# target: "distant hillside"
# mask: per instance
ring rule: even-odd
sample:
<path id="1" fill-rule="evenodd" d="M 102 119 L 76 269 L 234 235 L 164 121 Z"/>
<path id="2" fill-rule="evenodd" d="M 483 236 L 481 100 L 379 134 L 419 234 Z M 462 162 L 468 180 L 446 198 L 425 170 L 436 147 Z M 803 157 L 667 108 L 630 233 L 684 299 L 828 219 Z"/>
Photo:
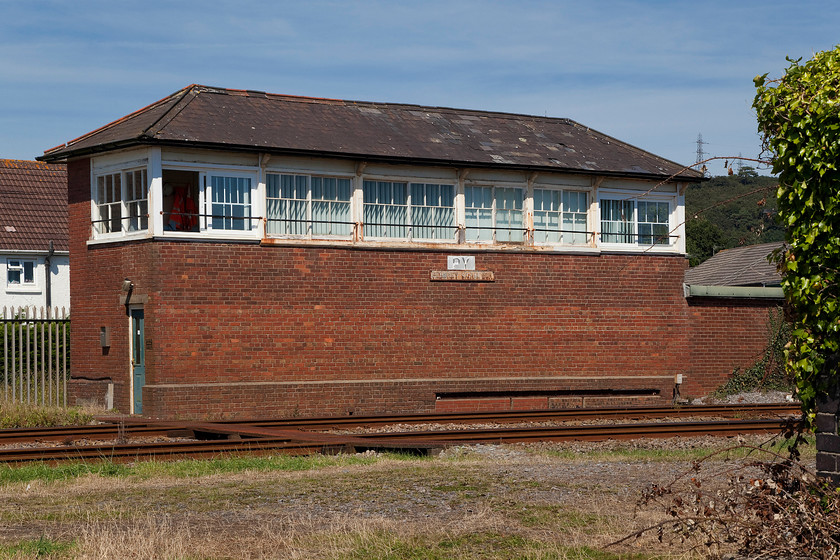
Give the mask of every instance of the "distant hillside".
<path id="1" fill-rule="evenodd" d="M 687 249 L 691 266 L 695 266 L 722 249 L 784 240 L 784 230 L 776 221 L 776 194 L 778 179 L 770 177 L 758 176 L 752 168 L 745 167 L 736 174 L 729 176 L 718 176 L 698 185 L 692 185 L 686 193 L 686 215 Z"/>

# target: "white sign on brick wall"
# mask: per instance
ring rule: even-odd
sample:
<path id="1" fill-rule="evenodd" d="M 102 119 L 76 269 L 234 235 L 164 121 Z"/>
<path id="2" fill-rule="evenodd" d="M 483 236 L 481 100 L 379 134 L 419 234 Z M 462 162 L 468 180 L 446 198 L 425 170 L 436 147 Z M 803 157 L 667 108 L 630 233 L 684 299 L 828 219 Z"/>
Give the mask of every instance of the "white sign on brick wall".
<path id="1" fill-rule="evenodd" d="M 447 256 L 447 270 L 475 270 L 475 256 Z"/>

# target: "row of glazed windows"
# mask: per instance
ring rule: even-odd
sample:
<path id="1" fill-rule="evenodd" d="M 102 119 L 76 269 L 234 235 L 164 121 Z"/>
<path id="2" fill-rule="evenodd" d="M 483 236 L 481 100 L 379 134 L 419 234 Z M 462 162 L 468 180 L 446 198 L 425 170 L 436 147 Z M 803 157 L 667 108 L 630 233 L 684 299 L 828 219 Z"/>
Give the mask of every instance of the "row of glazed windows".
<path id="1" fill-rule="evenodd" d="M 458 225 L 456 188 L 454 184 L 402 181 L 363 180 L 360 196 L 355 193 L 351 178 L 299 174 L 267 173 L 265 188 L 265 232 L 270 237 L 307 237 L 351 239 L 357 234 L 365 239 L 437 242 L 469 242 L 522 243 L 529 239 L 538 244 L 588 245 L 592 240 L 593 228 L 588 224 L 589 192 L 535 187 L 532 191 L 533 226 L 526 224 L 525 214 L 527 191 L 522 186 L 466 185 L 463 191 L 463 226 Z M 178 203 L 170 215 L 170 221 L 192 223 L 190 231 L 242 232 L 254 230 L 262 218 L 254 213 L 255 185 L 251 176 L 206 173 L 198 199 L 187 205 Z M 93 225 L 95 235 L 126 233 L 149 229 L 146 169 L 140 169 L 96 176 Z M 600 203 L 601 243 L 645 245 L 669 245 L 671 204 L 667 201 L 601 198 Z M 361 201 L 360 224 L 354 219 L 354 205 Z"/>

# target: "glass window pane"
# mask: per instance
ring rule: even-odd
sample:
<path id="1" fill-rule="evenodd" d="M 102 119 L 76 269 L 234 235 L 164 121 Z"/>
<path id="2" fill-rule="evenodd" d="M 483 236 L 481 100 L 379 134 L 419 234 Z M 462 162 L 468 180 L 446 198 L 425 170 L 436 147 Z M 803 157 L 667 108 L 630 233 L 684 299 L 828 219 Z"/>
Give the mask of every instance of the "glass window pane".
<path id="1" fill-rule="evenodd" d="M 601 200 L 601 240 L 605 243 L 636 243 L 635 219 L 634 215 L 635 205 L 633 200 Z"/>
<path id="2" fill-rule="evenodd" d="M 310 180 L 311 191 L 311 195 L 313 200 L 322 200 L 328 196 L 326 196 L 325 183 L 324 185 L 325 180 L 319 177 L 311 177 Z M 303 196 L 299 198 L 306 198 Z"/>
<path id="3" fill-rule="evenodd" d="M 524 190 L 515 188 L 503 188 L 497 187 L 495 191 L 496 213 L 495 219 L 496 225 L 495 238 L 497 242 L 520 242 L 524 240 L 524 225 L 522 209 L 523 207 L 523 198 Z"/>
<path id="4" fill-rule="evenodd" d="M 231 230 L 249 230 L 253 227 L 250 218 L 251 214 L 250 199 L 251 179 L 242 177 L 211 176 L 211 212 L 213 216 L 211 220 L 212 229 Z"/>
<path id="5" fill-rule="evenodd" d="M 561 242 L 560 223 L 560 191 L 548 189 L 534 189 L 534 239 L 535 243 L 548 243 L 555 244 Z"/>
<path id="6" fill-rule="evenodd" d="M 465 197 L 466 239 L 469 241 L 490 241 L 493 239 L 492 220 L 492 187 L 468 186 L 465 189 Z"/>
<path id="7" fill-rule="evenodd" d="M 364 199 L 363 219 L 365 224 L 364 233 L 366 237 L 408 238 L 408 226 L 407 183 L 380 181 L 365 181 L 363 185 Z"/>
<path id="8" fill-rule="evenodd" d="M 412 238 L 430 240 L 454 240 L 455 234 L 454 185 L 447 185 L 416 183 L 411 183 L 412 196 L 411 201 L 411 208 Z"/>

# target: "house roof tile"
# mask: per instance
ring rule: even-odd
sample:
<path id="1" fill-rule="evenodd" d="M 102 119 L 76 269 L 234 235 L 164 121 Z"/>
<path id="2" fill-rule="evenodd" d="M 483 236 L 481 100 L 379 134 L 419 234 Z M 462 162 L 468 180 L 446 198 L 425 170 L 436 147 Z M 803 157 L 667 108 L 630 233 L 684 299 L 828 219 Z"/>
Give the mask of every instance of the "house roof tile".
<path id="1" fill-rule="evenodd" d="M 45 163 L 31 161 L 0 159 L 0 250 L 22 250 L 47 251 L 51 240 L 56 251 L 68 251 L 67 193 L 66 170 L 65 165 L 49 165 Z"/>
<path id="2" fill-rule="evenodd" d="M 119 148 L 145 144 L 195 146 L 218 149 L 259 151 L 283 154 L 326 155 L 389 162 L 409 161 L 443 165 L 487 166 L 539 170 L 560 170 L 595 174 L 665 179 L 674 176 L 681 180 L 701 181 L 702 174 L 595 131 L 568 119 L 414 105 L 308 98 L 192 85 L 164 99 L 72 141 L 47 151 L 38 160 L 60 161 Z"/>
<path id="3" fill-rule="evenodd" d="M 688 269 L 685 274 L 685 282 L 690 285 L 717 286 L 766 286 L 771 287 L 780 285 L 781 278 L 774 264 L 768 261 L 768 256 L 776 249 L 783 246 L 784 242 L 776 242 L 728 249 L 721 251 L 696 267 Z"/>

